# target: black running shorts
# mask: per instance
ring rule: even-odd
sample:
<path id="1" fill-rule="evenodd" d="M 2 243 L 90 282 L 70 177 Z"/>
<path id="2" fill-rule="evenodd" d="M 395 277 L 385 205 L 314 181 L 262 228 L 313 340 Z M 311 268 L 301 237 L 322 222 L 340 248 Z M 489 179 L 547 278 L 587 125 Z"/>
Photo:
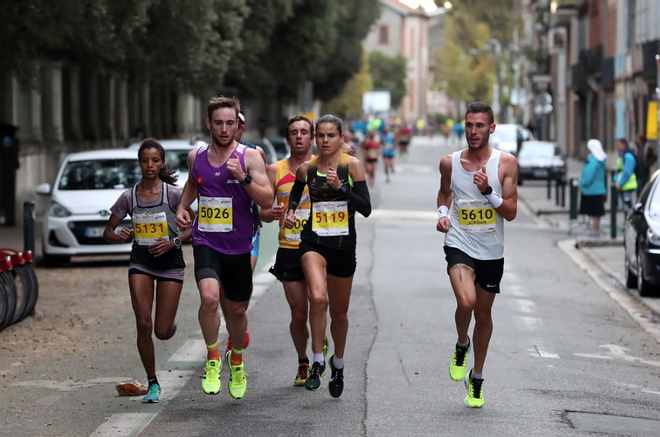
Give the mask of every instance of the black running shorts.
<path id="1" fill-rule="evenodd" d="M 464 264 L 472 268 L 475 273 L 475 283 L 480 285 L 484 290 L 495 293 L 500 293 L 500 284 L 503 274 L 504 262 L 504 258 L 493 260 L 479 260 L 471 257 L 461 250 L 448 246 L 444 246 L 444 250 L 446 255 L 447 267 L 447 271 L 456 264 Z"/>
<path id="2" fill-rule="evenodd" d="M 207 278 L 212 278 L 218 280 L 222 285 L 227 299 L 234 302 L 244 302 L 250 300 L 252 292 L 252 281 L 251 258 L 250 252 L 238 255 L 228 255 L 220 253 L 209 247 L 204 245 L 198 245 L 193 247 L 193 251 L 195 264 L 195 277 L 197 282 Z"/>
<path id="3" fill-rule="evenodd" d="M 327 266 L 326 270 L 328 274 L 342 278 L 347 278 L 352 276 L 356 269 L 356 253 L 355 249 L 351 250 L 341 250 L 330 248 L 303 240 L 300 244 L 299 249 L 302 257 L 307 252 L 315 252 L 321 255 L 326 260 Z"/>
<path id="4" fill-rule="evenodd" d="M 269 271 L 281 282 L 305 280 L 305 278 L 301 263 L 301 253 L 299 249 L 285 248 L 279 248 L 277 252 L 275 264 Z"/>

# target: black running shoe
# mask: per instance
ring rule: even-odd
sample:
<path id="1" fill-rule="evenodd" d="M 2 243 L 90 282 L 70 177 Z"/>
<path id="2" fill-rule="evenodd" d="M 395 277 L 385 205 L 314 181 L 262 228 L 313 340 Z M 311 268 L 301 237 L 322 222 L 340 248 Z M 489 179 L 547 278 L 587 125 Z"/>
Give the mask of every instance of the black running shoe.
<path id="1" fill-rule="evenodd" d="M 304 385 L 307 390 L 311 390 L 315 391 L 319 389 L 321 385 L 321 376 L 325 371 L 325 365 L 318 362 L 314 362 L 311 368 L 311 370 L 306 380 Z"/>
<path id="2" fill-rule="evenodd" d="M 333 365 L 333 361 L 334 355 L 331 355 L 328 361 L 331 371 L 331 379 L 328 386 L 331 396 L 335 398 L 339 398 L 343 391 L 344 383 L 343 368 L 337 370 Z"/>

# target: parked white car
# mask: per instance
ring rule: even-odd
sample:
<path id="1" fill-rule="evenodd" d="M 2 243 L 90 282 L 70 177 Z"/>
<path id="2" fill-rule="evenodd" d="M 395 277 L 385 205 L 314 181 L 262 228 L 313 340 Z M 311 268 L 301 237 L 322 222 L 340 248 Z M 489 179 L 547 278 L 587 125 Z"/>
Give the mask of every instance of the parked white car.
<path id="1" fill-rule="evenodd" d="M 177 185 L 182 191 L 185 184 L 188 179 L 189 171 L 187 164 L 187 156 L 190 151 L 198 148 L 201 146 L 206 145 L 206 142 L 195 140 L 191 141 L 187 140 L 178 140 L 157 140 L 162 145 L 166 155 L 165 160 L 166 164 L 178 171 L 178 176 Z M 129 149 L 138 151 L 141 143 L 133 143 L 128 146 Z M 195 206 L 194 211 L 198 210 Z"/>
<path id="2" fill-rule="evenodd" d="M 517 155 L 519 142 L 530 141 L 534 141 L 535 139 L 532 133 L 526 128 L 520 125 L 514 124 L 496 124 L 495 132 L 490 137 L 489 142 L 489 146 L 502 151 Z"/>
<path id="3" fill-rule="evenodd" d="M 58 173 L 53 188 L 47 183 L 37 186 L 35 191 L 40 195 L 51 195 L 51 201 L 43 221 L 42 248 L 45 263 L 53 265 L 68 261 L 74 255 L 120 254 L 130 253 L 132 243 L 120 244 L 109 244 L 103 238 L 104 229 L 111 214 L 109 210 L 124 190 L 133 186 L 141 180 L 141 172 L 135 149 L 114 149 L 84 152 L 69 154 L 65 159 Z M 118 233 L 122 227 L 133 227 L 128 215 L 117 228 Z"/>

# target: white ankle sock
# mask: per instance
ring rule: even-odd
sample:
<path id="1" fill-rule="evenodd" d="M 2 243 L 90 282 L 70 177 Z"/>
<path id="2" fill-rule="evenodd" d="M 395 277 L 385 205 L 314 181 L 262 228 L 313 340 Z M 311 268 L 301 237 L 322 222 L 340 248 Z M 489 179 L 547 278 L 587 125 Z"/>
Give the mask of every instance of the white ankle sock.
<path id="1" fill-rule="evenodd" d="M 318 354 L 314 353 L 313 356 L 313 362 L 318 362 L 323 365 L 325 363 L 323 354 L 322 353 Z"/>
<path id="2" fill-rule="evenodd" d="M 342 358 L 338 358 L 335 356 L 333 356 L 332 361 L 332 366 L 336 369 L 343 369 L 344 365 L 344 359 Z"/>

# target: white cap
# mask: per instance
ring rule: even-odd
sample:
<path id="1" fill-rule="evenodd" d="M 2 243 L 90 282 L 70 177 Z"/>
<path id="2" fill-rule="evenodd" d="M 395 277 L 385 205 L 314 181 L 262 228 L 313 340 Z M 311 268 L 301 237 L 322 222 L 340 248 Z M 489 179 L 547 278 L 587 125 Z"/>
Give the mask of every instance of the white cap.
<path id="1" fill-rule="evenodd" d="M 239 112 L 238 117 L 241 121 L 244 125 L 245 123 L 245 118 L 243 114 Z"/>
<path id="2" fill-rule="evenodd" d="M 587 142 L 587 146 L 591 153 L 595 156 L 597 160 L 602 161 L 606 160 L 607 159 L 607 155 L 606 154 L 603 150 L 602 145 L 600 141 L 596 139 L 592 139 Z"/>

